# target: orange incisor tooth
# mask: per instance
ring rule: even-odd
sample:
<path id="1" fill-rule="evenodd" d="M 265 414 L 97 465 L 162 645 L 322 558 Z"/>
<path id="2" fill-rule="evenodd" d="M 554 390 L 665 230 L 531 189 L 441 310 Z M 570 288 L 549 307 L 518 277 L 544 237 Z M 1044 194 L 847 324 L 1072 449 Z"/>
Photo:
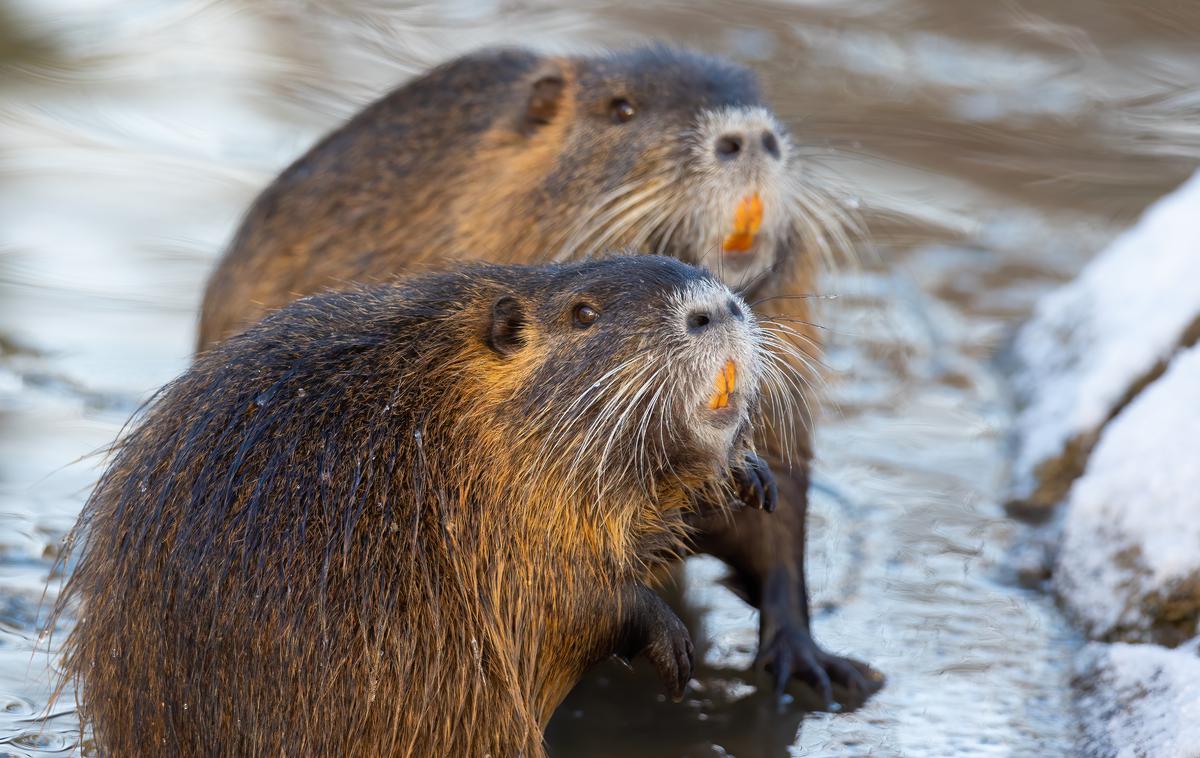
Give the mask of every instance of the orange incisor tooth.
<path id="1" fill-rule="evenodd" d="M 728 406 L 730 396 L 734 391 L 736 383 L 736 365 L 732 360 L 728 360 L 716 378 L 716 390 L 710 399 L 708 407 L 712 410 L 719 410 Z"/>
<path id="2" fill-rule="evenodd" d="M 757 192 L 742 199 L 735 210 L 733 231 L 723 240 L 723 251 L 728 252 L 745 252 L 752 247 L 761 225 L 763 213 L 763 204 Z"/>

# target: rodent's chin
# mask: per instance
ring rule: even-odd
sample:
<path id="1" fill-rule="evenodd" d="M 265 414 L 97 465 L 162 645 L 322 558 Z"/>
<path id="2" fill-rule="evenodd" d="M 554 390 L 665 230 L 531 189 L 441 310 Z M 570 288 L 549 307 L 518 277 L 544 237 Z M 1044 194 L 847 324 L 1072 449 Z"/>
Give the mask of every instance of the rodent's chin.
<path id="1" fill-rule="evenodd" d="M 720 430 L 735 430 L 746 418 L 746 405 L 743 393 L 735 392 L 729 395 L 728 404 L 718 409 L 712 409 L 706 405 L 699 410 L 699 419 L 702 424 Z"/>
<path id="2" fill-rule="evenodd" d="M 735 392 L 729 396 L 728 405 L 715 410 L 703 404 L 694 409 L 689 426 L 696 441 L 700 446 L 710 451 L 717 457 L 724 460 L 732 449 L 736 441 L 749 424 L 748 404 L 743 392 Z"/>

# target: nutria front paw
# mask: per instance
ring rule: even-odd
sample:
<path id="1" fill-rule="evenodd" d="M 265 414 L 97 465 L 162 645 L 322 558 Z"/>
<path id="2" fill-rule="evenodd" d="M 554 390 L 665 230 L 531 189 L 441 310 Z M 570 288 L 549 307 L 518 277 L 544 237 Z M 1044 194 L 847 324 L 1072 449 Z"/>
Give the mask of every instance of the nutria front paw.
<path id="1" fill-rule="evenodd" d="M 777 488 L 774 477 L 767 462 L 753 453 L 747 453 L 741 464 L 733 468 L 733 481 L 734 491 L 737 498 L 734 504 L 757 508 L 767 512 L 774 512 L 778 499 Z"/>
<path id="2" fill-rule="evenodd" d="M 623 606 L 625 615 L 616 654 L 628 661 L 639 655 L 645 655 L 655 668 L 672 698 L 676 701 L 681 700 L 688 682 L 692 677 L 694 661 L 694 648 L 687 628 L 671 608 L 649 587 L 639 584 L 628 587 Z"/>
<path id="3" fill-rule="evenodd" d="M 766 639 L 761 640 L 755 666 L 772 673 L 776 696 L 782 699 L 787 683 L 795 676 L 811 685 L 827 708 L 834 710 L 839 708 L 832 689 L 834 685 L 844 690 L 849 703 L 857 705 L 882 688 L 886 678 L 865 663 L 853 659 L 830 654 L 821 649 L 808 632 L 791 625 L 783 625 Z"/>
<path id="4" fill-rule="evenodd" d="M 643 652 L 654 666 L 672 699 L 677 702 L 681 701 L 687 685 L 692 677 L 694 665 L 694 648 L 688 631 L 682 621 L 672 612 L 669 618 L 664 618 L 658 626 L 652 630 L 650 640 Z"/>

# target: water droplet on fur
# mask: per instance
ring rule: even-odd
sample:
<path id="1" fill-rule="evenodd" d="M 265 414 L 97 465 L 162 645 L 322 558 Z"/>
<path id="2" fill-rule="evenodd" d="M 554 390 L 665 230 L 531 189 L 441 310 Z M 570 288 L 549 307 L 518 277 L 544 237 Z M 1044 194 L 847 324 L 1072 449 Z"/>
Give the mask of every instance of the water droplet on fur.
<path id="1" fill-rule="evenodd" d="M 117 659 L 120 655 L 118 648 L 114 646 L 110 650 L 110 656 Z"/>
<path id="2" fill-rule="evenodd" d="M 297 397 L 304 398 L 307 394 L 305 389 L 303 388 L 299 388 L 296 393 Z"/>
<path id="3" fill-rule="evenodd" d="M 144 494 L 148 492 L 148 487 L 144 479 L 138 482 L 138 488 L 140 493 Z"/>
<path id="4" fill-rule="evenodd" d="M 189 707 L 187 702 L 184 702 L 182 705 L 183 710 L 188 710 L 188 706 Z"/>
<path id="5" fill-rule="evenodd" d="M 390 412 L 391 407 L 390 404 L 386 404 L 383 408 L 383 411 L 386 413 Z"/>

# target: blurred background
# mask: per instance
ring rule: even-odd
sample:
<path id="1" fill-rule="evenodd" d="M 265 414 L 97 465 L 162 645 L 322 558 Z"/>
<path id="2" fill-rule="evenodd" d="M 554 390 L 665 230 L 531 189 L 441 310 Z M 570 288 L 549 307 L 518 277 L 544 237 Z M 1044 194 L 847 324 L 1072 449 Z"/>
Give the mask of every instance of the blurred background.
<path id="1" fill-rule="evenodd" d="M 510 0 L 403 3 L 378 0 L 0 0 L 0 756 L 76 754 L 82 750 L 69 691 L 44 724 L 53 661 L 39 645 L 39 610 L 59 589 L 51 568 L 102 461 L 88 454 L 111 442 L 137 404 L 188 364 L 202 285 L 242 212 L 271 177 L 324 133 L 383 92 L 435 63 L 479 46 L 507 43 L 571 52 L 662 40 L 732 57 L 756 68 L 803 156 L 861 215 L 870 234 L 859 263 L 828 274 L 822 322 L 828 329 L 826 412 L 820 431 L 810 564 L 819 639 L 830 649 L 869 661 L 889 677 L 887 689 L 853 713 L 806 712 L 802 691 L 782 716 L 761 696 L 747 667 L 757 642 L 755 613 L 719 585 L 721 566 L 708 559 L 691 560 L 686 597 L 705 665 L 684 704 L 664 703 L 651 676 L 604 667 L 562 709 L 550 731 L 551 754 L 564 756 L 1055 755 L 1070 753 L 1074 730 L 1068 665 L 1077 641 L 1049 598 L 1022 586 L 1005 556 L 1026 527 L 1005 517 L 1002 506 L 1011 403 L 993 358 L 1036 297 L 1077 270 L 1148 204 L 1183 181 L 1200 160 L 1200 4 L 1178 0 L 997 0 L 797 0 L 793 2 L 539 2 Z"/>

